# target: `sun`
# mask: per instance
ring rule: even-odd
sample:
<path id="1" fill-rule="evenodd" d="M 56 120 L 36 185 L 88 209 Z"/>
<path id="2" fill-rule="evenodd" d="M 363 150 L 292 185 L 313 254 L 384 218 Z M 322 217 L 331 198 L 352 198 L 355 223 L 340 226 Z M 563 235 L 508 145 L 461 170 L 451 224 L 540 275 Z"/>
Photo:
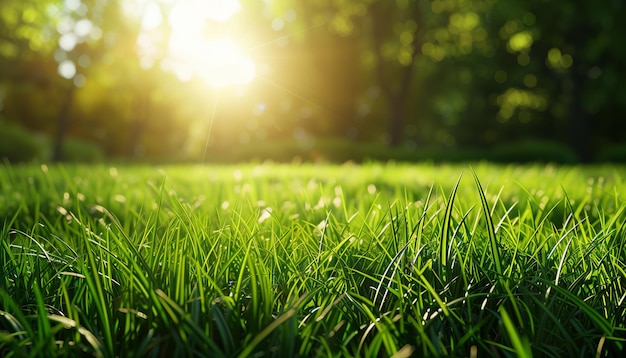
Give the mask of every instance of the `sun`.
<path id="1" fill-rule="evenodd" d="M 168 13 L 164 16 L 156 3 L 149 3 L 142 15 L 142 29 L 147 30 L 158 28 L 165 20 L 171 31 L 167 42 L 165 55 L 162 61 L 163 68 L 176 74 L 180 80 L 187 81 L 194 77 L 201 78 L 209 86 L 219 88 L 237 85 L 245 85 L 254 79 L 256 72 L 256 67 L 253 61 L 245 55 L 237 45 L 235 39 L 224 37 L 216 38 L 206 31 L 206 25 L 208 21 L 226 22 L 235 14 L 240 11 L 241 6 L 238 0 L 177 0 L 171 3 Z"/>
<path id="2" fill-rule="evenodd" d="M 186 35 L 181 38 L 172 37 L 169 45 L 167 66 L 182 80 L 187 80 L 194 76 L 201 78 L 211 87 L 224 87 L 247 84 L 253 80 L 256 70 L 256 66 L 250 59 L 243 55 L 231 39 L 222 38 L 208 41 Z"/>

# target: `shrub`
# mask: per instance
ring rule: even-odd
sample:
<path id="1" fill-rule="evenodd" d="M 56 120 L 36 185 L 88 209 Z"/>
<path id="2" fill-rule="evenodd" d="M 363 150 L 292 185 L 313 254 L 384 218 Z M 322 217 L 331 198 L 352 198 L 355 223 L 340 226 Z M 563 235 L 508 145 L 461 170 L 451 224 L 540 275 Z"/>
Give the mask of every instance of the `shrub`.
<path id="1" fill-rule="evenodd" d="M 528 139 L 506 144 L 500 145 L 493 148 L 488 159 L 497 162 L 518 163 L 549 162 L 565 164 L 572 164 L 577 162 L 577 156 L 571 148 L 559 142 L 544 140 Z"/>
<path id="2" fill-rule="evenodd" d="M 70 162 L 86 162 L 91 163 L 99 161 L 104 157 L 102 150 L 98 145 L 92 142 L 80 139 L 72 138 L 66 138 L 63 143 L 62 152 L 62 160 Z"/>
<path id="3" fill-rule="evenodd" d="M 41 158 L 43 151 L 43 145 L 39 139 L 32 133 L 20 126 L 12 123 L 0 122 L 0 159 L 7 160 L 13 163 L 30 161 Z"/>
<path id="4" fill-rule="evenodd" d="M 598 153 L 597 157 L 597 161 L 601 162 L 622 163 L 626 163 L 626 143 L 615 143 L 602 147 Z"/>

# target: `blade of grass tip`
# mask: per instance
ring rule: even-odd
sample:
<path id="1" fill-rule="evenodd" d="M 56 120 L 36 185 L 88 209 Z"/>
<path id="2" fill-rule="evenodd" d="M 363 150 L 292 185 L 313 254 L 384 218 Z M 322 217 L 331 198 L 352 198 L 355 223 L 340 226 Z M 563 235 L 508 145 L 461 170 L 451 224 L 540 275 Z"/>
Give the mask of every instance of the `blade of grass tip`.
<path id="1" fill-rule="evenodd" d="M 608 247 L 611 247 L 615 249 L 615 252 L 622 252 L 623 245 L 626 245 L 626 240 L 621 240 L 623 232 L 626 226 L 626 222 L 622 222 L 617 228 L 615 232 L 609 237 L 609 241 L 607 243 Z M 626 206 L 622 206 L 612 217 L 609 221 L 609 223 L 604 227 L 607 232 L 611 228 L 616 227 L 618 223 L 622 216 L 622 212 L 626 209 Z"/>
<path id="2" fill-rule="evenodd" d="M 490 248 L 491 252 L 494 262 L 496 272 L 498 275 L 498 280 L 502 280 L 503 276 L 503 272 L 502 267 L 501 258 L 499 247 L 495 233 L 495 229 L 492 217 L 491 217 L 488 203 L 484 192 L 477 175 L 473 168 L 472 171 L 479 194 L 485 219 L 487 223 L 487 230 L 489 238 Z"/>
<path id="3" fill-rule="evenodd" d="M 564 249 L 560 259 L 554 284 L 558 285 L 560 277 L 563 267 L 565 258 L 573 238 L 570 238 L 567 243 L 565 249 Z M 550 258 L 562 241 L 573 231 L 577 228 L 580 222 L 575 224 L 561 236 L 548 255 L 547 258 Z M 548 287 L 545 294 L 545 298 L 547 299 L 551 291 L 551 287 Z M 572 217 L 573 217 L 572 214 L 569 214 L 566 222 L 564 225 L 565 228 Z"/>
<path id="4" fill-rule="evenodd" d="M 570 233 L 571 232 L 576 229 L 576 228 L 580 223 L 580 222 L 575 224 L 561 236 L 555 244 L 550 251 L 547 256 L 548 259 L 553 255 L 560 244 Z M 564 224 L 563 223 L 563 228 L 565 228 L 568 226 L 569 222 L 573 217 L 573 214 L 570 213 L 567 218 Z"/>
<path id="5" fill-rule="evenodd" d="M 530 358 L 533 356 L 528 342 L 526 338 L 520 336 L 517 330 L 509 316 L 505 308 L 502 305 L 499 310 L 502 320 L 514 350 L 518 357 L 523 358 Z"/>
<path id="6" fill-rule="evenodd" d="M 416 233 L 416 254 L 411 263 L 411 266 L 414 267 L 416 266 L 421 267 L 421 257 L 419 254 L 421 251 L 421 240 L 425 223 L 425 219 L 429 208 L 429 204 L 432 194 L 433 190 L 433 186 L 431 185 L 427 196 L 424 203 L 422 214 L 420 218 L 413 231 Z"/>
<path id="7" fill-rule="evenodd" d="M 394 267 L 393 273 L 388 277 L 388 287 L 390 287 L 396 272 L 398 268 L 401 261 L 402 257 L 410 244 L 412 240 L 408 240 L 404 245 L 396 254 L 392 259 L 385 269 L 377 287 L 375 293 L 376 291 L 373 301 L 374 305 L 375 304 L 383 283 L 387 277 L 387 274 L 393 265 Z M 380 303 L 379 310 L 382 310 L 388 291 L 386 289 L 384 293 Z M 423 220 L 426 216 L 422 215 L 419 220 Z"/>
<path id="8" fill-rule="evenodd" d="M 448 241 L 450 238 L 450 232 L 452 225 L 452 214 L 457 191 L 462 175 L 461 174 L 454 185 L 447 201 L 446 205 L 446 209 L 443 221 L 441 225 L 441 234 L 439 250 L 439 259 L 440 263 L 438 271 L 438 274 L 442 282 L 447 282 L 446 278 L 448 269 L 448 258 L 449 254 L 448 247 Z"/>
<path id="9" fill-rule="evenodd" d="M 555 285 L 559 285 L 559 280 L 564 266 L 565 258 L 566 258 L 569 247 L 572 241 L 572 238 L 570 238 L 567 243 L 565 248 L 564 249 L 560 260 L 555 279 Z"/>
<path id="10" fill-rule="evenodd" d="M 495 231 L 496 233 L 503 224 L 505 220 L 509 218 L 509 215 L 513 209 L 517 206 L 518 202 L 514 202 L 506 211 L 499 222 L 498 223 L 495 228 Z"/>
<path id="11" fill-rule="evenodd" d="M 460 267 L 460 274 L 462 278 L 463 282 L 463 287 L 467 288 L 471 281 L 471 279 L 468 279 L 468 273 L 466 268 L 466 264 L 470 259 L 470 250 L 466 250 L 466 255 L 465 260 L 462 256 L 463 252 L 457 248 L 461 242 L 457 242 L 457 245 L 455 245 L 455 255 L 459 263 Z M 452 234 L 452 239 L 456 238 L 462 228 L 467 228 L 466 221 L 469 215 L 473 210 L 475 206 L 471 206 L 466 212 L 461 219 L 454 230 Z M 452 252 L 453 244 L 455 240 L 451 240 L 449 252 Z M 471 307 L 468 298 L 467 306 Z M 471 314 L 470 316 L 470 323 L 471 321 Z"/>
<path id="12" fill-rule="evenodd" d="M 322 251 L 324 238 L 325 238 L 326 230 L 328 228 L 331 212 L 330 209 L 327 213 L 324 223 L 320 238 L 318 249 L 318 261 L 319 259 Z"/>

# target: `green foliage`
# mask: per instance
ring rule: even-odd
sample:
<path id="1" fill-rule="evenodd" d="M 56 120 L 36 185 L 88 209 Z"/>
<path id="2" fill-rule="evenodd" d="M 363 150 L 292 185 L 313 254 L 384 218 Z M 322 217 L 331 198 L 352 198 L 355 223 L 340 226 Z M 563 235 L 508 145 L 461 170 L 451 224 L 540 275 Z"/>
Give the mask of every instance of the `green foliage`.
<path id="1" fill-rule="evenodd" d="M 236 147 L 246 143 L 288 141 L 306 134 L 307 138 L 343 137 L 371 143 L 417 144 L 420 151 L 341 149 L 323 156 L 334 162 L 360 158 L 413 160 L 454 161 L 484 157 L 473 149 L 505 145 L 518 138 L 542 138 L 569 144 L 581 160 L 591 158 L 600 143 L 626 141 L 626 121 L 616 120 L 615 114 L 626 111 L 626 87 L 620 79 L 626 52 L 623 42 L 626 23 L 614 20 L 625 15 L 626 8 L 619 2 L 576 2 L 565 7 L 559 2 L 547 3 L 543 0 L 425 0 L 387 1 L 357 0 L 303 2 L 299 0 L 243 1 L 241 12 L 226 24 L 207 23 L 207 37 L 232 37 L 258 63 L 259 77 L 247 87 L 212 91 L 197 77 L 185 82 L 157 63 L 166 59 L 168 36 L 178 32 L 163 21 L 151 34 L 143 33 L 141 16 L 155 12 L 153 18 L 167 19 L 173 6 L 146 9 L 148 2 L 139 3 L 132 16 L 121 1 L 85 1 L 77 8 L 51 0 L 4 0 L 0 5 L 0 104 L 7 118 L 20 118 L 26 126 L 51 137 L 60 129 L 78 138 L 97 138 L 107 154 L 118 157 L 166 158 L 201 157 L 208 132 L 212 132 L 209 144 L 244 157 L 254 156 L 254 145 L 241 150 Z M 572 156 L 546 147 L 543 153 L 515 153 L 519 149 L 501 148 L 517 161 L 542 160 L 568 163 Z M 272 153 L 270 157 L 283 161 L 288 156 L 309 157 L 302 143 L 284 147 L 294 153 Z M 58 75 L 60 61 L 71 61 L 78 70 L 71 83 Z M 152 60 L 137 46 L 138 38 L 157 38 Z M 81 23 L 80 30 L 92 29 L 92 34 L 80 34 L 72 45 L 72 23 Z M 66 128 L 58 118 L 71 118 L 71 128 Z M 57 28 L 45 37 L 40 29 Z M 588 20 L 581 24 L 579 14 L 588 14 Z M 421 148 L 452 148 L 448 152 Z M 75 91 L 68 95 L 67 86 L 75 84 Z M 65 103 L 68 114 L 60 116 Z M 506 161 L 506 153 L 495 159 Z"/>
<path id="2" fill-rule="evenodd" d="M 40 159 L 43 153 L 43 142 L 33 134 L 20 126 L 16 124 L 4 122 L 0 121 L 0 159 L 4 159 L 14 163 L 31 161 L 36 159 Z"/>
<path id="3" fill-rule="evenodd" d="M 3 166 L 0 172 L 0 277 L 0 352 L 5 356 L 196 356 L 390 356 L 397 354 L 404 356 L 510 356 L 621 356 L 624 351 L 626 329 L 625 244 L 626 196 L 621 190 L 626 173 L 622 167 L 498 166 L 479 164 L 474 167 L 476 183 L 458 177 L 464 167 L 441 165 L 264 165 L 230 166 L 111 167 L 101 166 Z"/>
<path id="4" fill-rule="evenodd" d="M 360 162 L 377 161 L 419 162 L 452 163 L 482 161 L 489 161 L 499 163 L 543 163 L 572 164 L 578 162 L 576 155 L 569 147 L 555 141 L 537 140 L 525 140 L 497 146 L 491 149 L 471 148 L 441 148 L 427 147 L 423 148 L 401 147 L 391 147 L 379 144 L 353 142 L 341 139 L 312 139 L 306 142 L 292 140 L 285 141 L 263 142 L 242 146 L 232 150 L 222 152 L 209 150 L 205 159 L 210 162 L 217 163 L 225 163 L 269 160 L 284 163 L 288 163 L 292 161 L 342 163 L 348 161 Z"/>
<path id="5" fill-rule="evenodd" d="M 597 156 L 597 161 L 601 162 L 622 163 L 626 163 L 626 143 L 616 143 L 618 144 L 613 144 L 605 146 L 601 148 Z"/>
<path id="6" fill-rule="evenodd" d="M 495 146 L 490 154 L 490 158 L 495 162 L 524 163 L 536 162 L 549 163 L 547 162 L 566 164 L 572 164 L 578 161 L 576 155 L 570 147 L 554 141 L 538 140 L 524 140 L 516 142 Z"/>
<path id="7" fill-rule="evenodd" d="M 66 138 L 63 143 L 62 155 L 63 161 L 87 163 L 94 163 L 102 160 L 104 156 L 101 148 L 95 143 L 84 140 L 73 138 Z"/>

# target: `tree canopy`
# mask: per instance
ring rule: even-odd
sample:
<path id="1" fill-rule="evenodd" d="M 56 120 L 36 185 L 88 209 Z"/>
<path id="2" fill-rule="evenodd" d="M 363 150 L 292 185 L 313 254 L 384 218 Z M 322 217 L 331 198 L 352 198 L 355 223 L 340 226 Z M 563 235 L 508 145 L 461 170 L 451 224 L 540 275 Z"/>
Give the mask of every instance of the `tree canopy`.
<path id="1" fill-rule="evenodd" d="M 626 88 L 622 76 L 626 53 L 624 43 L 626 7 L 622 1 L 466 0 L 281 0 L 265 1 L 131 0 L 5 0 L 0 3 L 0 121 L 14 123 L 50 140 L 52 158 L 62 159 L 62 141 L 75 137 L 98 146 L 111 157 L 178 157 L 199 158 L 206 151 L 222 153 L 243 145 L 292 140 L 303 146 L 327 138 L 427 150 L 435 148 L 487 148 L 532 138 L 570 146 L 581 161 L 591 161 L 602 147 L 626 141 L 626 126 L 620 118 L 626 110 Z"/>

